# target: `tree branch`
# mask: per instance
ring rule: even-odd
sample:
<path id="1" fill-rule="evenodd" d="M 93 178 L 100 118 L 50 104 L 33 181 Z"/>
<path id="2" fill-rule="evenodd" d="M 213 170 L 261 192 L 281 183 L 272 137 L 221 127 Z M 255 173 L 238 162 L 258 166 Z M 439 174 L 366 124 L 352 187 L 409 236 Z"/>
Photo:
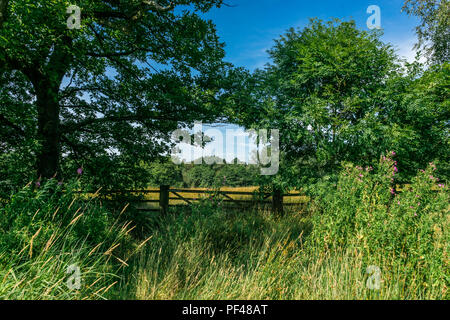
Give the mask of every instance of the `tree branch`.
<path id="1" fill-rule="evenodd" d="M 24 130 L 20 127 L 9 120 L 4 116 L 5 115 L 0 114 L 0 124 L 7 126 L 14 129 L 14 130 L 22 136 L 26 135 L 25 134 Z"/>
<path id="2" fill-rule="evenodd" d="M 144 117 L 141 115 L 125 115 L 121 116 L 110 116 L 101 118 L 97 118 L 89 119 L 75 123 L 70 123 L 62 124 L 60 128 L 61 128 L 61 132 L 66 133 L 74 132 L 80 130 L 84 127 L 95 124 L 98 124 L 112 122 L 135 121 L 142 122 L 147 120 L 151 120 L 176 121 L 175 119 L 166 118 L 159 115 Z"/>
<path id="3" fill-rule="evenodd" d="M 151 11 L 161 12 L 165 12 L 170 11 L 175 8 L 174 7 L 173 3 L 171 3 L 168 6 L 164 7 L 160 5 L 155 1 L 143 0 L 142 3 L 148 6 Z"/>

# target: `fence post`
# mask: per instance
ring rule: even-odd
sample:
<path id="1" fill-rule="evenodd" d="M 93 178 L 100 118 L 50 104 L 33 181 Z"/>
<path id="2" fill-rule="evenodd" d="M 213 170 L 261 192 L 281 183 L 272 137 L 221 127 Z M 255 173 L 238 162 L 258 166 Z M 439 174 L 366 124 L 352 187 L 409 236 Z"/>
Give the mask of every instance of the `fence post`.
<path id="1" fill-rule="evenodd" d="M 165 186 L 160 186 L 160 196 L 159 200 L 160 210 L 163 215 L 167 214 L 169 205 L 169 192 L 170 186 L 167 186 L 163 185 Z"/>
<path id="2" fill-rule="evenodd" d="M 283 193 L 281 189 L 277 188 L 276 187 L 273 191 L 272 200 L 272 209 L 274 214 L 278 216 L 282 216 L 284 212 L 283 209 Z"/>

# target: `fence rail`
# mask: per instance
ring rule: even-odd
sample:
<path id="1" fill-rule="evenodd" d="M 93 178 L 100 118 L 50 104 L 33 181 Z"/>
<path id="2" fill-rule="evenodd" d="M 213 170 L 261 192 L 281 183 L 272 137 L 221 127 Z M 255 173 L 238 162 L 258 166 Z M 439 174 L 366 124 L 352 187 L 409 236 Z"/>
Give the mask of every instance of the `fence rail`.
<path id="1" fill-rule="evenodd" d="M 285 207 L 301 206 L 306 203 L 301 202 L 288 203 L 284 202 L 284 198 L 304 196 L 300 193 L 292 193 L 284 194 L 278 190 L 271 192 L 262 192 L 255 190 L 254 192 L 244 191 L 209 190 L 211 189 L 199 190 L 180 188 L 171 188 L 168 186 L 160 186 L 160 189 L 142 190 L 134 190 L 108 191 L 102 195 L 133 194 L 147 195 L 150 194 L 159 194 L 158 199 L 138 199 L 130 202 L 145 204 L 158 204 L 158 208 L 138 208 L 138 210 L 150 212 L 157 211 L 166 214 L 170 207 L 184 207 L 203 200 L 207 198 L 200 196 L 205 195 L 219 197 L 220 202 L 225 204 L 227 208 L 244 209 L 259 205 L 271 206 L 273 213 L 283 214 Z M 253 197 L 249 199 L 236 199 L 235 196 Z M 183 204 L 174 204 L 170 201 L 177 201 Z"/>

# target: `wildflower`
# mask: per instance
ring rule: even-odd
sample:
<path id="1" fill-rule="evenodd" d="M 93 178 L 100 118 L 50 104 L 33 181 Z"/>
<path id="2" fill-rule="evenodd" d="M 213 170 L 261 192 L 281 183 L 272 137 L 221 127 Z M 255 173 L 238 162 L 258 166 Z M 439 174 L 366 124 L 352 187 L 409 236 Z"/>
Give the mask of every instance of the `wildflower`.
<path id="1" fill-rule="evenodd" d="M 83 171 L 83 168 L 81 167 L 77 169 L 77 173 L 78 175 L 82 175 Z"/>
<path id="2" fill-rule="evenodd" d="M 358 175 L 362 178 L 363 176 L 363 174 Z"/>
<path id="3" fill-rule="evenodd" d="M 394 172 L 398 172 L 398 168 L 394 166 Z"/>
<path id="4" fill-rule="evenodd" d="M 419 206 L 421 206 L 421 203 L 416 204 Z"/>
<path id="5" fill-rule="evenodd" d="M 41 185 L 40 181 L 38 181 L 35 183 L 36 187 L 40 187 Z"/>
<path id="6" fill-rule="evenodd" d="M 392 193 L 394 196 L 395 192 L 395 191 L 392 187 L 391 191 L 391 195 Z"/>
<path id="7" fill-rule="evenodd" d="M 391 153 L 394 157 L 396 154 L 396 152 L 392 151 Z"/>
<path id="8" fill-rule="evenodd" d="M 399 206 L 401 204 L 399 200 L 398 203 Z"/>
<path id="9" fill-rule="evenodd" d="M 416 218 L 418 216 L 416 212 L 414 215 Z"/>
<path id="10" fill-rule="evenodd" d="M 441 184 L 437 185 L 441 188 L 443 188 L 443 185 Z"/>

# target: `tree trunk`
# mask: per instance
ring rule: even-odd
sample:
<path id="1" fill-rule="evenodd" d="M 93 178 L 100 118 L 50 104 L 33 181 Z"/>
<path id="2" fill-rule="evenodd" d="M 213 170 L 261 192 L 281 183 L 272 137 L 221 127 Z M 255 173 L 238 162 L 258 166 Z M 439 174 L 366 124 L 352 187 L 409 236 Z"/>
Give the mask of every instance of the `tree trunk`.
<path id="1" fill-rule="evenodd" d="M 43 178 L 50 178 L 59 174 L 60 144 L 60 134 L 59 130 L 60 118 L 59 120 L 60 110 L 58 99 L 58 92 L 59 88 L 46 81 L 42 82 L 37 91 L 38 128 L 38 138 L 41 144 L 40 150 L 37 156 L 37 167 L 38 175 Z"/>

